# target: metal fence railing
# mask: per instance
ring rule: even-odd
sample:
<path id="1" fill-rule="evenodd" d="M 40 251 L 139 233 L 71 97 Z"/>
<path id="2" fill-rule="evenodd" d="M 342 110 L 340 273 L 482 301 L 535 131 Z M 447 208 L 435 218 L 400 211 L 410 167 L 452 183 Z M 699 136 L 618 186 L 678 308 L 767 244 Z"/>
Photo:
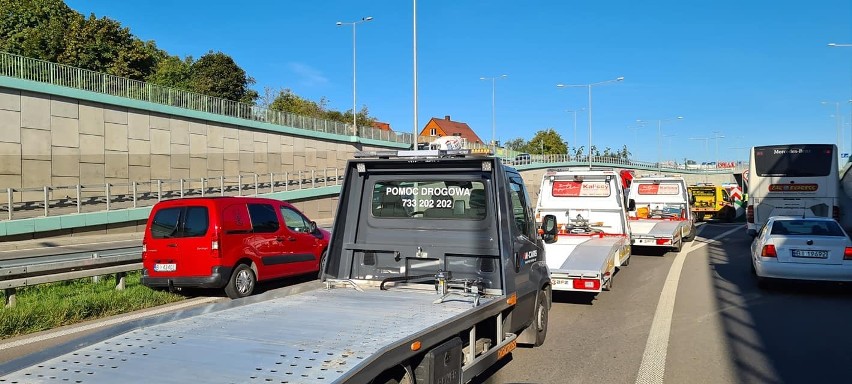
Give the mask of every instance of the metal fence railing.
<path id="1" fill-rule="evenodd" d="M 342 135 L 352 135 L 352 125 L 335 121 L 304 116 L 263 108 L 249 104 L 172 88 L 51 62 L 35 59 L 0 51 L 0 75 L 15 78 L 45 83 L 115 96 L 204 112 L 307 130 Z M 382 141 L 406 143 L 411 143 L 412 134 L 377 129 L 370 127 L 358 127 L 358 136 Z"/>
<path id="2" fill-rule="evenodd" d="M 344 170 L 337 168 L 321 168 L 301 171 L 259 174 L 255 173 L 207 178 L 164 180 L 159 179 L 141 182 L 113 183 L 61 186 L 46 186 L 35 188 L 6 188 L 0 192 L 0 221 L 36 217 L 45 217 L 78 213 L 105 211 L 152 206 L 157 202 L 166 199 L 196 196 L 238 196 L 255 195 L 340 185 L 342 180 Z"/>

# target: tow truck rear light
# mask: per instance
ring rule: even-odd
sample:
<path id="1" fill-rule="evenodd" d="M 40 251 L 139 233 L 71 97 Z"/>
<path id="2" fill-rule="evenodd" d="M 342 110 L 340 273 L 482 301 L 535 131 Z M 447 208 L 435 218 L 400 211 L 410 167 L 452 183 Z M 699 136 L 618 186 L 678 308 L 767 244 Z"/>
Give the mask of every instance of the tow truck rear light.
<path id="1" fill-rule="evenodd" d="M 835 220 L 839 220 L 840 218 L 840 211 L 839 206 L 833 206 L 832 212 L 832 216 Z"/>
<path id="2" fill-rule="evenodd" d="M 656 240 L 656 245 L 669 245 L 672 243 L 672 239 L 658 238 Z"/>
<path id="3" fill-rule="evenodd" d="M 777 257 L 777 254 L 775 246 L 771 244 L 767 245 L 764 245 L 761 252 L 761 256 L 764 257 Z"/>
<path id="4" fill-rule="evenodd" d="M 577 290 L 600 290 L 600 279 L 573 279 L 573 288 Z"/>
<path id="5" fill-rule="evenodd" d="M 746 210 L 747 220 L 748 223 L 753 223 L 755 222 L 754 215 L 754 207 L 750 205 L 751 206 L 748 206 Z"/>
<path id="6" fill-rule="evenodd" d="M 844 260 L 852 260 L 852 247 L 846 247 L 844 251 Z"/>

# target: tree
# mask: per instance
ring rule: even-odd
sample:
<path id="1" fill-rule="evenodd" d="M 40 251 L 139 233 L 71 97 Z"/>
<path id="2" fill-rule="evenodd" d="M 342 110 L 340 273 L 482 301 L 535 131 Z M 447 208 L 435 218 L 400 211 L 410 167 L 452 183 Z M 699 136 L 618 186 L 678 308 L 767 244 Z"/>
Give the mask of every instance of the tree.
<path id="1" fill-rule="evenodd" d="M 289 89 L 280 89 L 268 108 L 274 110 L 280 111 L 317 118 L 326 118 L 326 108 L 327 100 L 322 97 L 318 103 L 301 97 L 297 95 Z M 268 97 L 266 94 L 264 98 Z M 351 113 L 350 120 L 351 122 Z"/>
<path id="2" fill-rule="evenodd" d="M 511 140 L 506 141 L 504 144 L 505 148 L 510 150 L 517 151 L 522 151 L 526 147 L 527 143 L 524 139 L 519 137 Z"/>
<path id="3" fill-rule="evenodd" d="M 0 0 L 0 50 L 29 57 L 51 61 L 55 61 L 65 48 L 64 40 L 68 30 L 68 26 L 72 17 L 77 14 L 60 0 Z"/>
<path id="4" fill-rule="evenodd" d="M 188 56 L 182 60 L 176 56 L 167 56 L 159 61 L 153 73 L 148 77 L 147 81 L 159 85 L 185 90 L 191 90 L 191 66 L 193 62 L 192 57 Z"/>
<path id="5" fill-rule="evenodd" d="M 535 136 L 530 140 L 526 147 L 527 152 L 535 154 L 563 154 L 567 153 L 567 147 L 559 134 L 553 128 L 549 128 L 537 132 Z"/>
<path id="6" fill-rule="evenodd" d="M 248 76 L 244 70 L 236 64 L 230 56 L 221 52 L 210 51 L 191 64 L 190 83 L 191 89 L 195 92 L 210 96 L 219 97 L 224 99 L 253 104 L 259 96 L 257 92 L 248 87 L 256 82 L 252 77 Z"/>

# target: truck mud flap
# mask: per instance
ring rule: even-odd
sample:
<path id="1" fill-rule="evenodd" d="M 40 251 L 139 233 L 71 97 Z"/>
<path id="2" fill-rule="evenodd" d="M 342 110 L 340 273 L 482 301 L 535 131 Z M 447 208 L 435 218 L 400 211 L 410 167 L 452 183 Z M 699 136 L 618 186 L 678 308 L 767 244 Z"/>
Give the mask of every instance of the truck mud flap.
<path id="1" fill-rule="evenodd" d="M 462 342 L 459 337 L 455 337 L 432 349 L 425 354 L 423 359 L 415 369 L 415 378 L 417 384 L 445 383 L 462 383 Z"/>

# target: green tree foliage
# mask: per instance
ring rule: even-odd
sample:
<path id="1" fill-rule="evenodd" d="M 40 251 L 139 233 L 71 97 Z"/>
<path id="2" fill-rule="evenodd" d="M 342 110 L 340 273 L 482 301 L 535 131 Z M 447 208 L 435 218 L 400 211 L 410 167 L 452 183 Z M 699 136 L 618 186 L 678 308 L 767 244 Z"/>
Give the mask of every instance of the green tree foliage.
<path id="1" fill-rule="evenodd" d="M 138 80 L 143 80 L 155 69 L 158 59 L 163 55 L 152 42 L 145 43 L 132 35 L 128 28 L 122 27 L 120 23 L 107 17 L 97 18 L 93 13 L 87 18 L 75 13 L 71 18 L 64 43 L 65 49 L 56 60 L 60 63 Z"/>
<path id="2" fill-rule="evenodd" d="M 51 61 L 55 61 L 64 49 L 64 40 L 71 17 L 77 13 L 67 7 L 62 0 L 0 0 L 0 50 L 25 56 Z"/>
<path id="3" fill-rule="evenodd" d="M 276 92 L 267 88 L 261 98 L 261 105 L 270 109 L 292 113 L 316 118 L 320 118 L 350 124 L 352 123 L 353 118 L 351 109 L 344 112 L 328 109 L 328 100 L 323 96 L 318 103 L 301 97 L 296 94 L 290 89 L 281 89 Z M 357 114 L 357 123 L 359 127 L 371 127 L 377 120 L 369 115 L 368 107 L 363 107 Z"/>
<path id="4" fill-rule="evenodd" d="M 183 60 L 176 56 L 167 56 L 158 62 L 154 72 L 148 77 L 146 81 L 160 85 L 185 90 L 191 90 L 190 77 L 191 79 L 191 66 L 193 62 L 192 57 L 187 57 Z"/>
<path id="5" fill-rule="evenodd" d="M 527 144 L 527 143 L 524 139 L 519 137 L 505 142 L 504 145 L 506 149 L 517 151 L 522 151 L 526 148 Z"/>
<path id="6" fill-rule="evenodd" d="M 552 128 L 547 128 L 549 129 L 539 131 L 529 142 L 526 147 L 527 152 L 534 154 L 563 154 L 567 153 L 567 147 L 559 134 Z"/>
<path id="7" fill-rule="evenodd" d="M 211 96 L 253 104 L 259 96 L 257 92 L 248 87 L 256 82 L 252 77 L 248 76 L 244 70 L 228 55 L 221 52 L 210 51 L 191 64 L 190 84 L 193 91 Z"/>

